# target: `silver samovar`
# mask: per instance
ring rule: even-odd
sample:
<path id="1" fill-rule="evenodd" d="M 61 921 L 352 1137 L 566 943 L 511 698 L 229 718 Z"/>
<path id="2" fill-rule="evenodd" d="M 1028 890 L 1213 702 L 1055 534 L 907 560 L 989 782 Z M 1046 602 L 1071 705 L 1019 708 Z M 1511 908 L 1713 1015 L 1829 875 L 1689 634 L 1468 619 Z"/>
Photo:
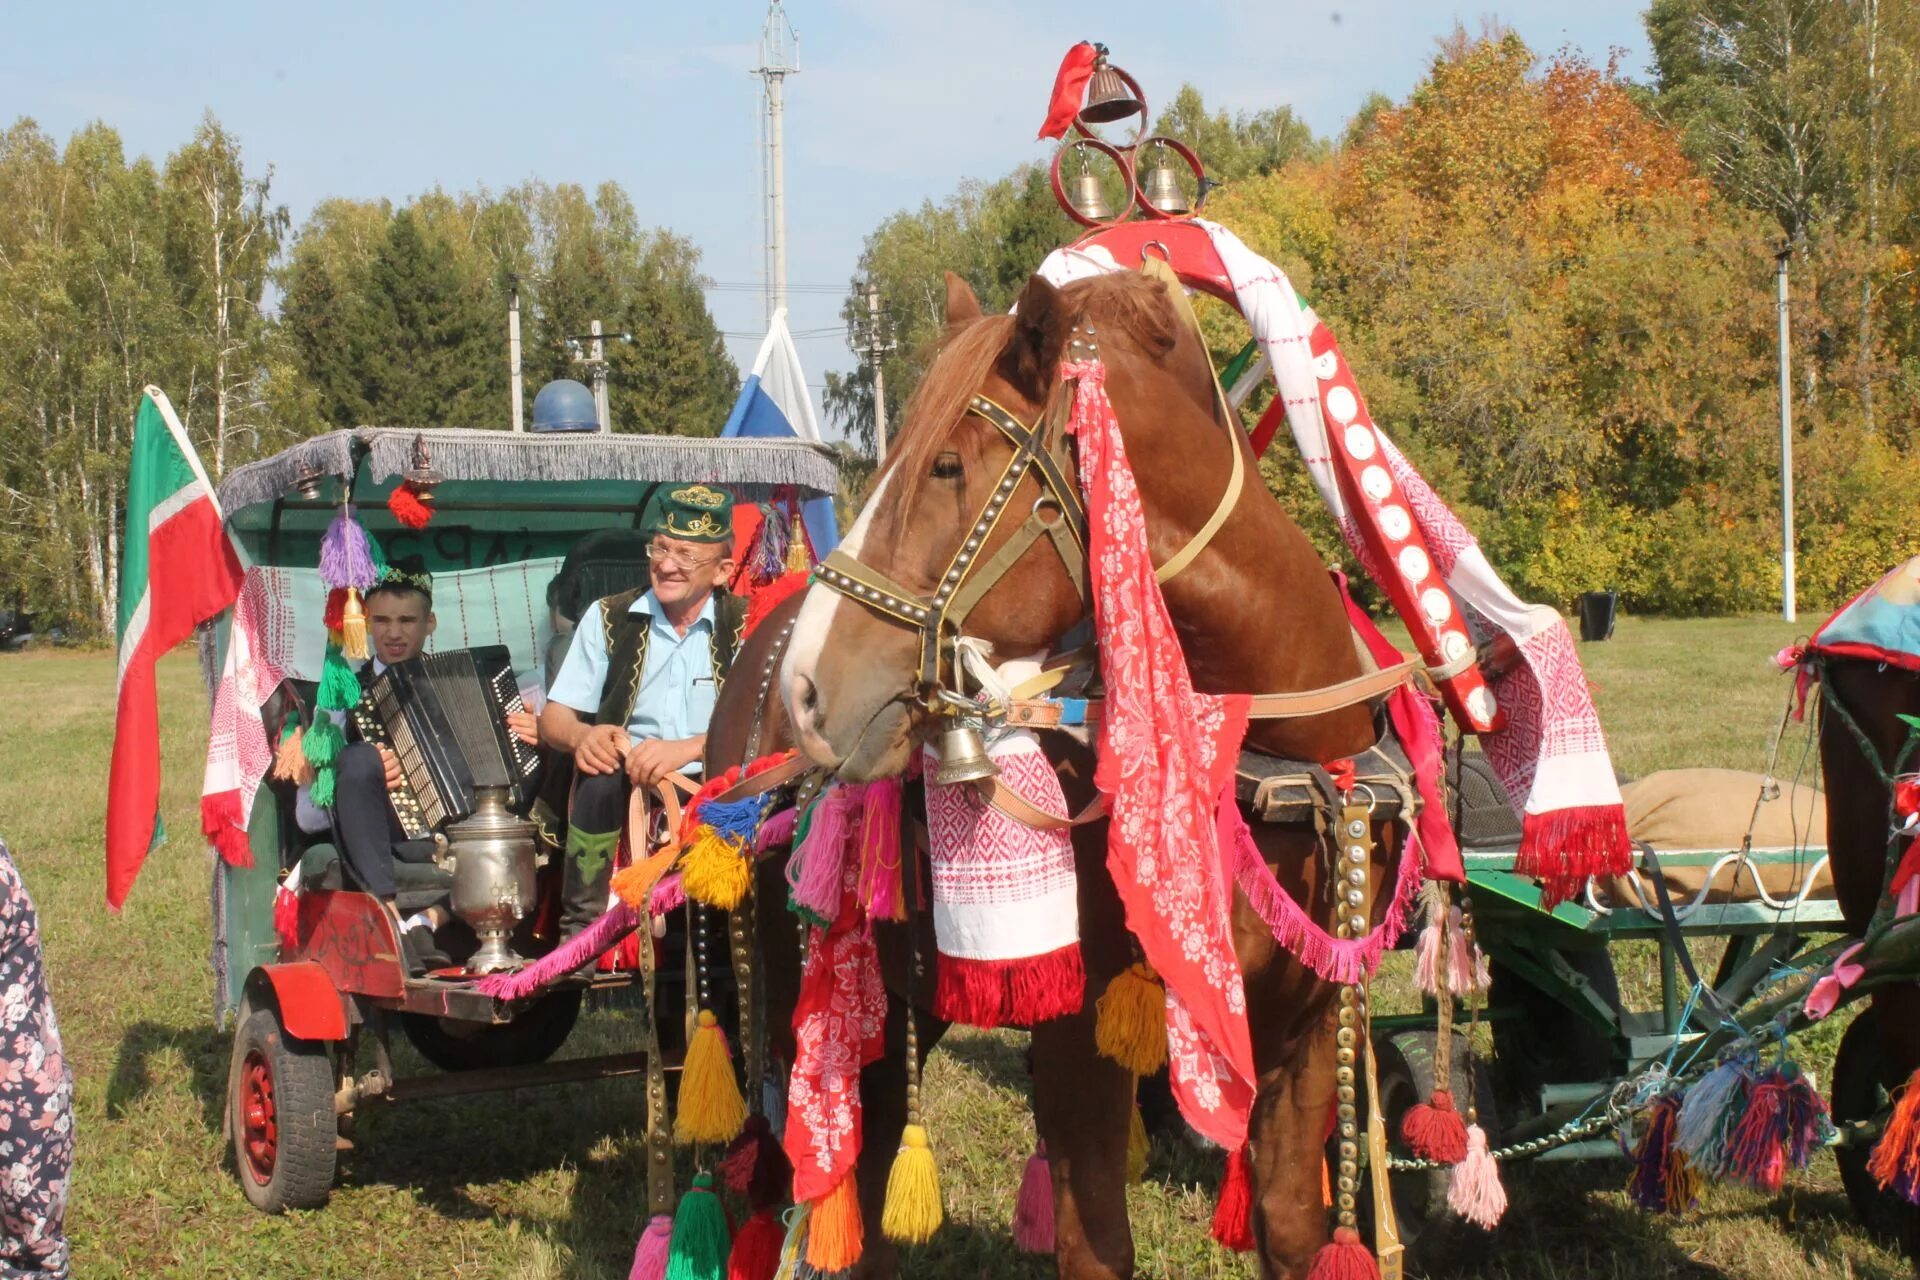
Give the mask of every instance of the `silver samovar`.
<path id="1" fill-rule="evenodd" d="M 446 828 L 453 877 L 451 909 L 474 930 L 481 944 L 466 965 L 467 973 L 478 975 L 521 967 L 526 962 L 508 944 L 509 936 L 535 900 L 536 853 L 533 824 L 515 816 L 507 807 L 508 790 L 504 787 L 478 786 L 474 813 Z"/>

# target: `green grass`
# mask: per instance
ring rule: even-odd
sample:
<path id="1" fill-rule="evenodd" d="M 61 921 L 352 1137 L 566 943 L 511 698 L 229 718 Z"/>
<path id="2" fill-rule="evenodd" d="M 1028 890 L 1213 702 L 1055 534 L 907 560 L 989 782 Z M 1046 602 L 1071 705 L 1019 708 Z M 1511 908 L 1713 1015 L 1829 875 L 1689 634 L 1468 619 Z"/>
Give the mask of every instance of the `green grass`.
<path id="1" fill-rule="evenodd" d="M 638 1138 L 642 1101 L 632 1081 L 564 1087 L 370 1110 L 359 1121 L 329 1209 L 269 1219 L 250 1210 L 225 1169 L 219 1128 L 229 1037 L 212 1026 L 206 855 L 196 829 L 205 704 L 194 660 L 182 652 L 161 665 L 166 782 L 162 810 L 175 840 L 156 851 L 122 915 L 105 910 L 100 846 L 112 712 L 113 664 L 106 654 L 33 653 L 0 659 L 0 823 L 40 908 L 55 999 L 77 1076 L 78 1161 L 69 1223 L 80 1276 L 391 1277 L 623 1277 L 645 1211 Z M 1682 1221 L 1648 1221 L 1625 1203 L 1622 1165 L 1530 1166 L 1508 1172 L 1516 1206 L 1498 1235 L 1478 1241 L 1440 1274 L 1507 1277 L 1767 1276 L 1769 1280 L 1909 1274 L 1891 1251 L 1866 1239 L 1851 1220 L 1829 1158 L 1775 1199 L 1714 1191 L 1701 1212 Z M 1766 659 L 1795 629 L 1770 620 L 1623 621 L 1612 643 L 1583 647 L 1619 766 L 1633 774 L 1680 763 L 1760 769 L 1787 689 Z M 1051 1266 L 1013 1253 L 1007 1231 L 1013 1197 L 1032 1138 L 1018 1036 L 956 1032 L 929 1067 L 928 1116 L 939 1151 L 950 1224 L 931 1245 L 908 1255 L 905 1274 L 920 1280 L 1041 1277 Z M 1163 1145 L 1130 1201 L 1143 1276 L 1200 1277 L 1253 1274 L 1205 1239 L 1219 1159 Z M 625 1047 L 626 1015 L 603 1009 L 586 1017 L 565 1052 L 584 1055 Z"/>

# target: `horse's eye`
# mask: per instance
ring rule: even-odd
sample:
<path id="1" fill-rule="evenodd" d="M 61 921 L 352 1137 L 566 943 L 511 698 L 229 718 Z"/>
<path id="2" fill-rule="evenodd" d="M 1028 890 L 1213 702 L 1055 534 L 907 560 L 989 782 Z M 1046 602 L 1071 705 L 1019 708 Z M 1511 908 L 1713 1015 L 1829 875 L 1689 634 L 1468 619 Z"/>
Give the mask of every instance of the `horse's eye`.
<path id="1" fill-rule="evenodd" d="M 937 456 L 932 465 L 930 473 L 933 478 L 951 479 L 960 477 L 964 472 L 964 467 L 957 453 L 947 452 Z"/>

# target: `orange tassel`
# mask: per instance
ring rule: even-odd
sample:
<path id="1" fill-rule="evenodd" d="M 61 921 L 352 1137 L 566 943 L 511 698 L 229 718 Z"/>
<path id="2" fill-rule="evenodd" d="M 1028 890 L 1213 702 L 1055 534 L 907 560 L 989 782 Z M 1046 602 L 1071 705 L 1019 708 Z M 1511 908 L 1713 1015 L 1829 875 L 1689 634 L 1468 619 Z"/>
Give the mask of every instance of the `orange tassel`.
<path id="1" fill-rule="evenodd" d="M 863 1226 L 854 1178 L 850 1171 L 826 1195 L 812 1202 L 807 1221 L 806 1262 L 817 1271 L 829 1273 L 850 1269 L 859 1259 L 863 1250 Z"/>
<path id="2" fill-rule="evenodd" d="M 1920 1185 L 1920 1070 L 1916 1070 L 1902 1090 L 1888 1123 L 1870 1156 L 1867 1168 L 1882 1189 L 1892 1188 L 1911 1200 Z"/>
<path id="3" fill-rule="evenodd" d="M 671 869 L 680 852 L 676 846 L 670 844 L 658 852 L 615 872 L 610 882 L 612 891 L 631 909 L 644 913 L 649 910 L 649 899 L 653 888 Z"/>

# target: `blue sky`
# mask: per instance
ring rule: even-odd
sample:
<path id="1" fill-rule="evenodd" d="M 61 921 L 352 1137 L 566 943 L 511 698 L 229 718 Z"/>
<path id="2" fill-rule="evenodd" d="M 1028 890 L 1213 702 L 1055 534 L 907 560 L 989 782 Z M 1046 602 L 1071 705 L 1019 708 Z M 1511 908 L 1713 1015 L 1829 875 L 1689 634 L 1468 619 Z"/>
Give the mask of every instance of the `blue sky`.
<path id="1" fill-rule="evenodd" d="M 722 285 L 759 285 L 762 260 L 755 66 L 766 0 L 437 4 L 391 1 L 292 6 L 252 3 L 42 5 L 12 9 L 0 58 L 0 117 L 32 116 L 59 140 L 94 118 L 118 128 L 131 151 L 164 157 L 210 107 L 242 141 L 250 168 L 273 165 L 273 195 L 299 220 L 325 196 L 403 199 L 424 189 L 617 180 L 634 196 L 642 221 L 674 228 L 702 246 L 704 272 Z M 1515 28 L 1543 57 L 1570 43 L 1599 61 L 1619 46 L 1626 74 L 1643 77 L 1648 53 L 1637 1 L 1512 0 L 1487 9 L 1411 0 L 1041 3 L 1036 0 L 789 0 L 802 71 L 787 82 L 790 323 L 798 333 L 833 328 L 864 237 L 886 215 L 1049 153 L 1034 137 L 1061 53 L 1079 38 L 1104 40 L 1156 105 L 1191 80 L 1213 105 L 1239 110 L 1288 103 L 1322 135 L 1336 132 L 1371 90 L 1401 99 L 1427 70 L 1439 35 L 1490 13 Z M 743 370 L 764 324 L 760 294 L 729 286 L 709 298 Z M 838 332 L 800 340 L 810 382 L 854 362 Z"/>

